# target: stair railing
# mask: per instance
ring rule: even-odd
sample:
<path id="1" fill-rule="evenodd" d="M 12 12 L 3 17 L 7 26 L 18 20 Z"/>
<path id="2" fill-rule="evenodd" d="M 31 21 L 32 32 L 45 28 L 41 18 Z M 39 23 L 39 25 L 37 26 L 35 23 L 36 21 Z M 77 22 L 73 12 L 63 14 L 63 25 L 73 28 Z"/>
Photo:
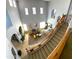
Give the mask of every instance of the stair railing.
<path id="1" fill-rule="evenodd" d="M 59 28 L 60 28 L 63 23 L 65 19 L 64 15 L 57 23 L 56 27 L 55 28 L 50 31 L 52 32 L 48 32 L 50 33 L 44 38 L 42 39 L 46 39 L 40 43 L 35 47 L 29 50 L 34 50 L 30 53 L 33 53 L 38 50 L 46 44 L 55 34 L 58 29 Z"/>
<path id="2" fill-rule="evenodd" d="M 65 15 L 64 23 L 65 21 L 68 25 L 67 29 L 62 39 L 56 47 L 51 53 L 48 57 L 47 59 L 59 59 L 59 57 L 66 43 L 68 37 L 70 33 L 70 28 L 72 20 L 71 21 L 72 15 L 68 14 L 71 12 L 72 4 L 72 0 L 70 2 L 70 4 L 68 10 L 67 15 Z"/>
<path id="3" fill-rule="evenodd" d="M 68 30 L 70 30 L 69 26 L 68 26 L 66 31 L 63 37 L 56 47 L 51 53 L 48 57 L 47 59 L 59 59 L 59 57 L 66 43 L 68 37 L 70 33 L 70 31 Z"/>

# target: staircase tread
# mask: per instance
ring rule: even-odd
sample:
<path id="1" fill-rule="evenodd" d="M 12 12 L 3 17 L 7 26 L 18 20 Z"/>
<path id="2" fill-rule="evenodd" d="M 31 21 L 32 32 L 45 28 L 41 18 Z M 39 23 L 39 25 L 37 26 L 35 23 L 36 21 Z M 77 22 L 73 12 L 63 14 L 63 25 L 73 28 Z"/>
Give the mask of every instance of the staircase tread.
<path id="1" fill-rule="evenodd" d="M 53 46 L 53 48 L 55 48 L 57 44 L 58 43 L 56 43 L 52 41 L 51 42 Z"/>
<path id="2" fill-rule="evenodd" d="M 48 42 L 47 45 L 46 45 L 49 51 L 51 52 L 52 50 Z"/>
<path id="3" fill-rule="evenodd" d="M 43 59 L 41 55 L 42 55 L 41 52 L 41 50 L 38 51 L 40 59 Z"/>
<path id="4" fill-rule="evenodd" d="M 56 37 L 53 37 L 52 40 L 53 43 L 58 44 L 60 40 Z"/>
<path id="5" fill-rule="evenodd" d="M 36 55 L 36 59 L 40 59 L 39 54 L 39 52 L 37 52 Z"/>
<path id="6" fill-rule="evenodd" d="M 58 38 L 56 39 L 59 40 L 62 38 L 56 34 L 55 34 L 54 38 Z"/>
<path id="7" fill-rule="evenodd" d="M 45 51 L 43 47 L 41 50 L 45 59 L 46 59 L 47 56 Z"/>
<path id="8" fill-rule="evenodd" d="M 33 56 L 32 58 L 35 59 L 36 56 L 34 55 L 37 53 L 33 53 L 32 57 Z"/>
<path id="9" fill-rule="evenodd" d="M 45 47 L 44 45 L 44 49 L 48 57 L 49 53 L 49 51 L 45 49 L 47 49 L 46 45 Z"/>
<path id="10" fill-rule="evenodd" d="M 64 36 L 58 32 L 57 35 L 61 37 Z"/>
<path id="11" fill-rule="evenodd" d="M 29 57 L 31 57 L 31 59 L 33 59 L 33 54 Z"/>

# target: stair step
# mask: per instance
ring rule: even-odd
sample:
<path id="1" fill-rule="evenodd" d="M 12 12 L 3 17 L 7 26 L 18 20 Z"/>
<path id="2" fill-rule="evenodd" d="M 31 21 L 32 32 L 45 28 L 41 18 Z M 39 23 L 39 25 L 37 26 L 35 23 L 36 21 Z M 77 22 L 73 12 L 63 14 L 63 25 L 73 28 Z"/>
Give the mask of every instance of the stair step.
<path id="1" fill-rule="evenodd" d="M 60 27 L 66 29 L 67 27 L 67 25 L 62 25 L 64 26 Z"/>
<path id="2" fill-rule="evenodd" d="M 54 49 L 54 44 L 50 41 L 49 40 L 49 44 L 52 50 Z"/>
<path id="3" fill-rule="evenodd" d="M 65 24 L 62 24 L 62 27 L 66 26 L 67 28 L 68 24 L 67 23 L 63 23 Z"/>
<path id="4" fill-rule="evenodd" d="M 56 35 L 52 38 L 58 43 L 59 42 L 61 38 L 58 36 Z"/>
<path id="5" fill-rule="evenodd" d="M 51 41 L 55 44 L 59 43 L 57 41 L 56 42 L 57 38 L 53 37 L 52 36 Z"/>
<path id="6" fill-rule="evenodd" d="M 55 41 L 57 45 L 58 44 L 60 40 L 58 38 L 54 37 L 52 38 L 54 42 L 55 45 Z"/>
<path id="7" fill-rule="evenodd" d="M 55 33 L 62 38 L 64 36 L 58 32 L 59 33 Z"/>
<path id="8" fill-rule="evenodd" d="M 40 59 L 39 52 L 37 50 L 36 55 L 36 59 Z"/>
<path id="9" fill-rule="evenodd" d="M 44 48 L 44 49 L 47 55 L 48 56 L 50 52 L 49 51 L 45 45 Z"/>
<path id="10" fill-rule="evenodd" d="M 50 46 L 48 42 L 46 45 L 50 53 L 52 50 Z"/>
<path id="11" fill-rule="evenodd" d="M 61 28 L 57 31 L 65 32 L 66 30 L 66 28 Z"/>
<path id="12" fill-rule="evenodd" d="M 67 27 L 62 27 L 58 30 L 62 31 L 66 30 Z"/>
<path id="13" fill-rule="evenodd" d="M 45 45 L 47 50 L 48 50 L 48 51 L 50 55 L 50 49 L 49 49 L 47 44 Z"/>
<path id="14" fill-rule="evenodd" d="M 65 23 L 64 24 L 63 23 L 61 27 L 65 27 L 63 26 L 67 27 L 68 25 L 69 24 Z"/>
<path id="15" fill-rule="evenodd" d="M 64 34 L 66 30 L 67 29 L 63 30 L 58 30 L 57 33 L 58 35 L 58 33 L 62 35 L 64 35 Z"/>
<path id="16" fill-rule="evenodd" d="M 58 29 L 58 31 L 65 32 L 66 29 L 62 28 Z"/>
<path id="17" fill-rule="evenodd" d="M 36 58 L 35 53 L 33 53 L 32 58 L 32 59 L 36 59 L 35 56 Z"/>
<path id="18" fill-rule="evenodd" d="M 30 54 L 28 54 L 28 59 L 31 59 Z"/>
<path id="19" fill-rule="evenodd" d="M 41 51 L 41 48 L 38 52 L 40 59 L 44 59 Z"/>
<path id="20" fill-rule="evenodd" d="M 41 48 L 41 50 L 43 54 L 44 59 L 46 59 L 47 55 L 44 49 L 45 48 Z"/>
<path id="21" fill-rule="evenodd" d="M 63 38 L 62 37 L 61 34 L 56 33 L 55 36 L 59 39 Z"/>
<path id="22" fill-rule="evenodd" d="M 30 56 L 30 59 L 33 59 L 33 54 L 30 54 L 29 58 Z"/>
<path id="23" fill-rule="evenodd" d="M 57 43 L 53 40 L 51 40 L 52 45 L 55 47 L 56 47 Z"/>
<path id="24" fill-rule="evenodd" d="M 64 35 L 64 32 L 59 30 L 57 32 L 63 35 Z"/>

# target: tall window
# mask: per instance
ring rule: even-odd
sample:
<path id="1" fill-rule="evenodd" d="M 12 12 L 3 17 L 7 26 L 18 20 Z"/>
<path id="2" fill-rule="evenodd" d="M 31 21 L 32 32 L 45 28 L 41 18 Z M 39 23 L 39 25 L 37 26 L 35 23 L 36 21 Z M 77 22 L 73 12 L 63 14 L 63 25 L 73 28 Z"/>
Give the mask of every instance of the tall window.
<path id="1" fill-rule="evenodd" d="M 34 6 L 32 9 L 33 14 L 35 15 L 36 13 L 36 8 Z"/>
<path id="2" fill-rule="evenodd" d="M 54 17 L 56 13 L 56 9 L 52 9 L 51 14 L 51 18 L 53 15 Z"/>
<path id="3" fill-rule="evenodd" d="M 29 15 L 28 8 L 25 8 L 25 15 Z"/>
<path id="4" fill-rule="evenodd" d="M 16 3 L 15 0 L 13 0 L 13 6 L 16 7 Z"/>
<path id="5" fill-rule="evenodd" d="M 16 3 L 15 0 L 9 0 L 9 3 L 11 7 L 16 7 Z"/>
<path id="6" fill-rule="evenodd" d="M 41 6 L 40 10 L 40 14 L 43 14 L 43 8 Z"/>
<path id="7" fill-rule="evenodd" d="M 12 8 L 13 6 L 12 0 L 9 0 L 9 3 Z"/>

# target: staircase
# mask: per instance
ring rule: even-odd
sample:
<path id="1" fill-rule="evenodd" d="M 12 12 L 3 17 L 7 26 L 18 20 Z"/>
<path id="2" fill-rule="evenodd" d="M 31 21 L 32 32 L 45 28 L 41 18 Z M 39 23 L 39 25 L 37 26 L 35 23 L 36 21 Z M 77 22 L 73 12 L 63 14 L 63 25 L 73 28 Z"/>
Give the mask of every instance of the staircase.
<path id="1" fill-rule="evenodd" d="M 29 52 L 31 53 L 28 53 L 28 59 L 47 59 L 47 58 L 49 55 L 55 48 L 61 40 L 63 37 L 68 26 L 68 24 L 66 22 L 62 24 L 60 28 L 56 31 L 55 35 L 51 38 L 50 39 L 46 44 L 39 49 L 35 51 L 33 53 Z"/>

